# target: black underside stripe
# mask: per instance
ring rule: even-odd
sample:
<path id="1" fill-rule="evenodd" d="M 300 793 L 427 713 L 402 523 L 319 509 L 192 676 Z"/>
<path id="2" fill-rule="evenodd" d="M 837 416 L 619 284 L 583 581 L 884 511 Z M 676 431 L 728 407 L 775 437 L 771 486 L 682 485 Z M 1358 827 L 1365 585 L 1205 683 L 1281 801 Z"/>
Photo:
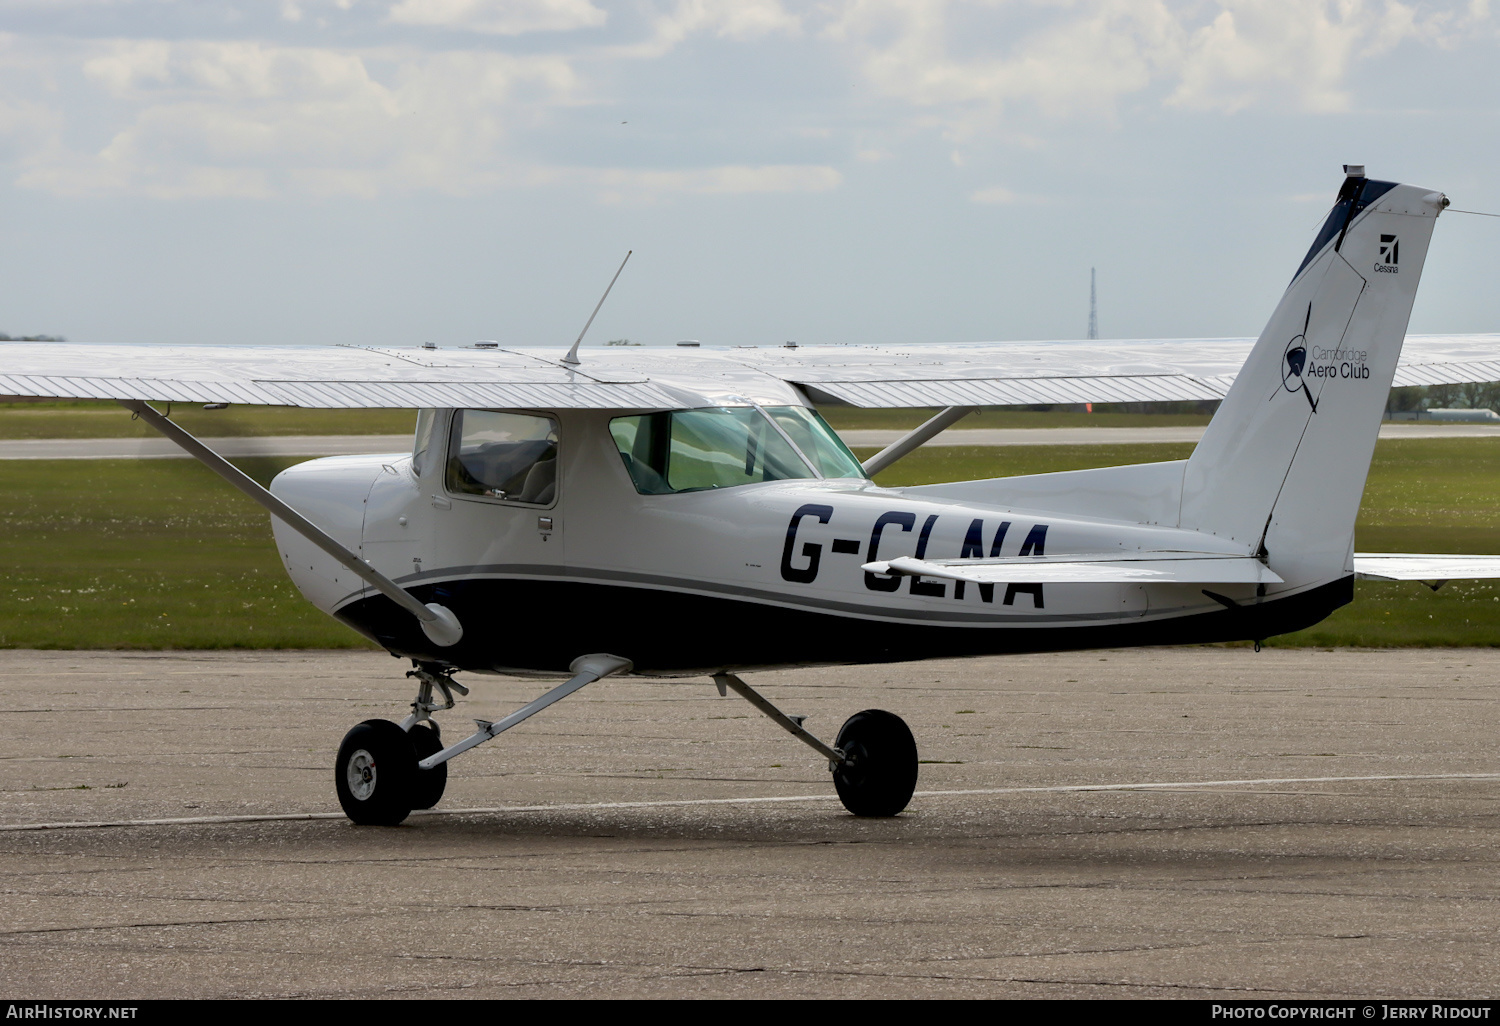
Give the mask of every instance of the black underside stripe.
<path id="1" fill-rule="evenodd" d="M 1353 599 L 1352 575 L 1305 592 L 1253 606 L 1112 625 L 959 627 L 879 621 L 745 601 L 634 586 L 555 581 L 482 578 L 408 586 L 422 602 L 440 602 L 454 611 L 465 628 L 460 644 L 441 650 L 426 639 L 414 618 L 381 595 L 347 604 L 335 616 L 396 654 L 470 670 L 564 672 L 577 656 L 601 651 L 632 659 L 638 673 L 668 674 L 806 665 L 853 664 L 1003 653 L 1255 640 L 1306 628 Z"/>

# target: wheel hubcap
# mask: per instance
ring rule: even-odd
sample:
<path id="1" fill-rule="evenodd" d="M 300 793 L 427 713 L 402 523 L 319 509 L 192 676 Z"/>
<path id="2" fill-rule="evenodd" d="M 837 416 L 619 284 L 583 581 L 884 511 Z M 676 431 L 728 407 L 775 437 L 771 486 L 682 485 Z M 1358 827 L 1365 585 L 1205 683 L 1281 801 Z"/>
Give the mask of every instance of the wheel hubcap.
<path id="1" fill-rule="evenodd" d="M 348 763 L 346 773 L 349 789 L 354 798 L 361 801 L 367 800 L 374 794 L 376 787 L 376 767 L 374 757 L 366 750 L 360 749 L 353 753 Z"/>

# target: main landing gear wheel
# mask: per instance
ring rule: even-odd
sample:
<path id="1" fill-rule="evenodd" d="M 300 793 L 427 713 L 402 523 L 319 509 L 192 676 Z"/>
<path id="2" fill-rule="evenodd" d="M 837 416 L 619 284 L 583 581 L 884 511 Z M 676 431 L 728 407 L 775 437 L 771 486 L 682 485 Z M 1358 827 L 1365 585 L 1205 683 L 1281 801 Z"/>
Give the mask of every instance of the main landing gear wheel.
<path id="1" fill-rule="evenodd" d="M 431 809 L 439 803 L 445 791 L 448 765 L 444 762 L 431 769 L 417 769 L 412 793 L 412 809 Z M 419 762 L 441 751 L 443 746 L 437 725 L 428 720 L 428 724 L 415 724 L 407 734 L 414 750 L 415 758 Z"/>
<path id="2" fill-rule="evenodd" d="M 340 804 L 349 819 L 359 825 L 393 826 L 402 822 L 414 807 L 418 770 L 412 739 L 394 723 L 384 720 L 368 720 L 352 728 L 345 736 L 340 746 L 335 767 L 335 783 Z"/>
<path id="3" fill-rule="evenodd" d="M 884 710 L 872 709 L 856 713 L 847 720 L 838 734 L 835 745 L 845 756 L 845 760 L 837 765 L 833 773 L 837 793 L 848 811 L 860 817 L 890 817 L 899 814 L 908 804 L 914 792 L 918 775 L 918 758 L 915 739 L 902 718 Z"/>

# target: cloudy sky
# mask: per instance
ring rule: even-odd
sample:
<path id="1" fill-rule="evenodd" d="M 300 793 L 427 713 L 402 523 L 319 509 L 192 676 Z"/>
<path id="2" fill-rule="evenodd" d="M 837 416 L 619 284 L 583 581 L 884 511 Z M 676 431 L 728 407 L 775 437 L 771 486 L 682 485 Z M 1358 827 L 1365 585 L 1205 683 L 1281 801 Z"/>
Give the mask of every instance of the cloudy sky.
<path id="1" fill-rule="evenodd" d="M 1149 337 L 1257 334 L 1332 199 L 1345 162 L 1366 162 L 1372 175 L 1445 190 L 1460 208 L 1500 212 L 1500 13 L 1481 0 L 1456 3 L 1271 0 L 0 0 L 0 331 L 57 333 L 79 341 L 569 344 L 627 249 L 636 252 L 589 337 L 661 344 L 688 337 L 719 344 L 1078 338 L 1086 331 L 1089 267 L 1098 267 L 1102 336 Z M 1413 319 L 1417 331 L 1500 331 L 1500 218 L 1443 216 Z"/>

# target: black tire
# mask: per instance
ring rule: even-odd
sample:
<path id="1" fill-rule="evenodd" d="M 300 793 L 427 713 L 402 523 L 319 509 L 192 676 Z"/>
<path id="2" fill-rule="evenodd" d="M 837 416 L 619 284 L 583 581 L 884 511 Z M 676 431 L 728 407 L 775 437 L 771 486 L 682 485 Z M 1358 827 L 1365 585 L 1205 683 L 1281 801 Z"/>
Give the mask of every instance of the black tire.
<path id="1" fill-rule="evenodd" d="M 412 809 L 430 809 L 436 806 L 442 798 L 446 787 L 448 764 L 444 762 L 429 770 L 417 768 L 412 793 Z M 442 750 L 443 746 L 437 725 L 430 722 L 426 724 L 415 724 L 408 733 L 417 762 Z"/>
<path id="2" fill-rule="evenodd" d="M 837 793 L 848 811 L 860 817 L 892 817 L 904 810 L 914 793 L 918 775 L 917 747 L 911 731 L 901 718 L 884 710 L 872 709 L 856 713 L 845 722 L 834 744 L 847 758 L 833 773 Z"/>
<path id="3" fill-rule="evenodd" d="M 345 736 L 340 746 L 335 767 L 335 785 L 340 804 L 349 819 L 359 825 L 395 826 L 406 818 L 413 807 L 417 762 L 411 739 L 397 724 L 383 720 L 368 720 L 352 728 Z"/>

